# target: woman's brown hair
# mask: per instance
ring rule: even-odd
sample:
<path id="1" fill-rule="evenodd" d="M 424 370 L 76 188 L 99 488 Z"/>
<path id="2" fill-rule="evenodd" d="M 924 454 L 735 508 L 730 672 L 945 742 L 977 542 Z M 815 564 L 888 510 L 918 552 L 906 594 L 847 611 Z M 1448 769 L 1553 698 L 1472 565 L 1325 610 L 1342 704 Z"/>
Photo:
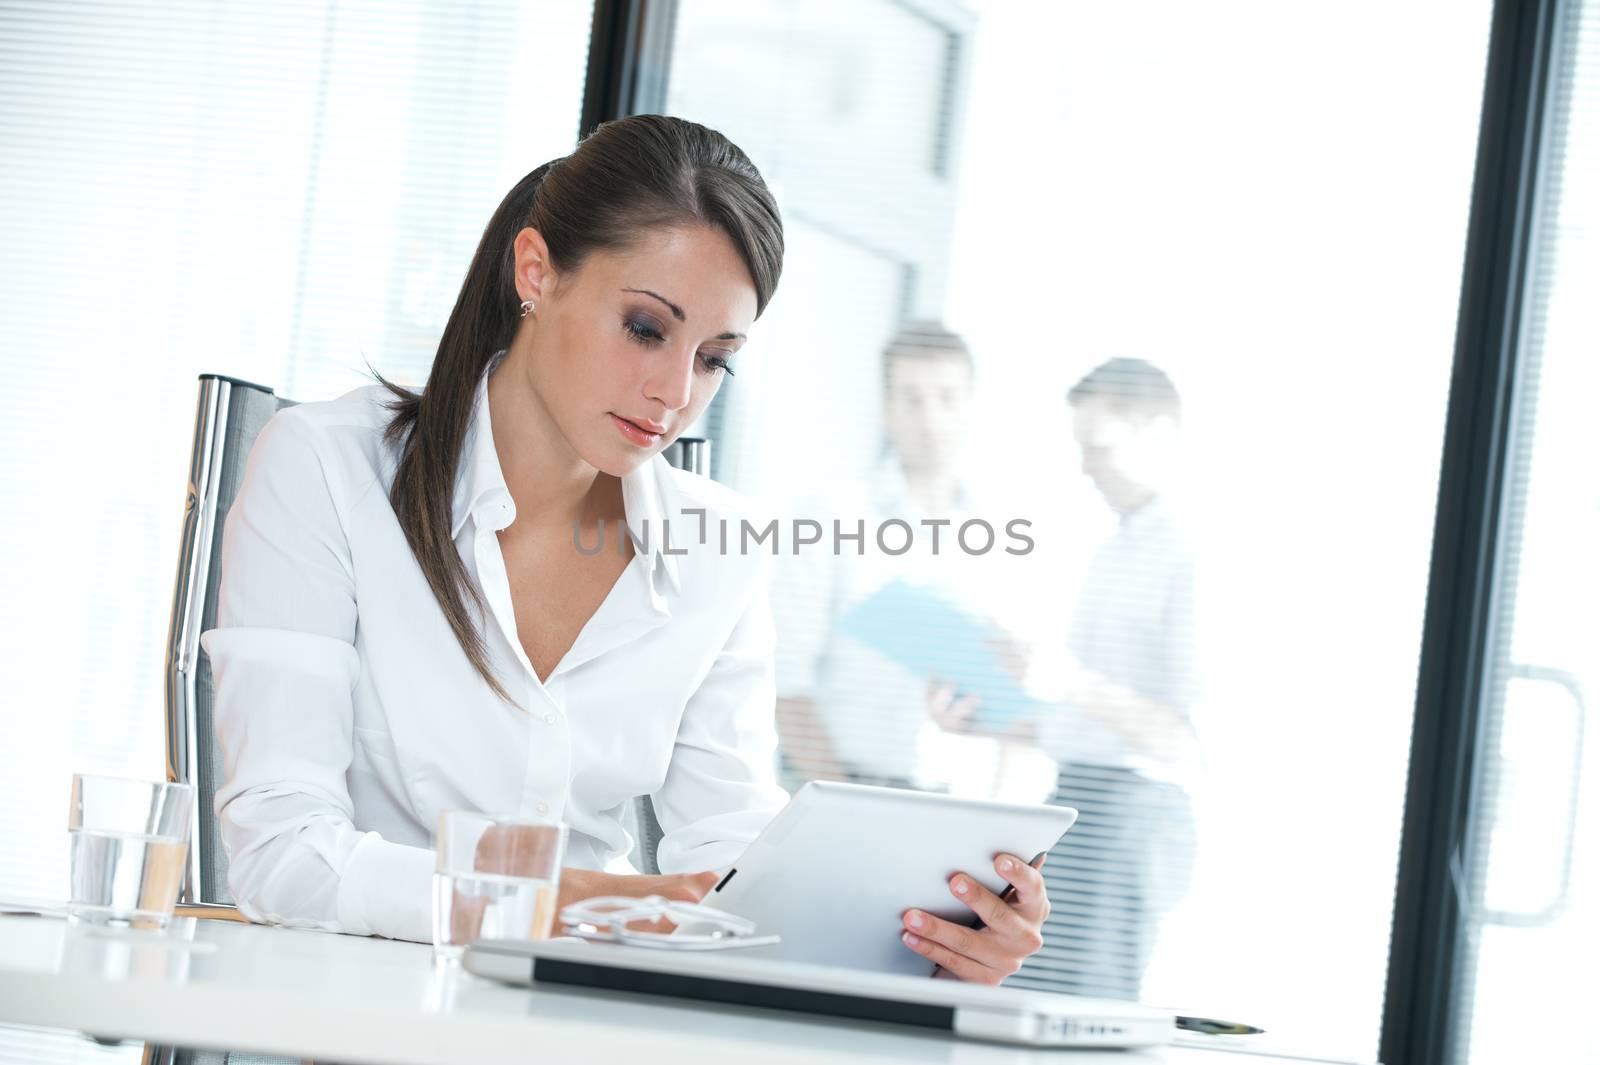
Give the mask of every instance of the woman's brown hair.
<path id="1" fill-rule="evenodd" d="M 592 251 L 626 251 L 652 230 L 689 225 L 710 226 L 725 234 L 744 260 L 756 289 L 758 317 L 769 301 L 782 273 L 783 233 L 777 205 L 754 164 L 721 133 L 683 119 L 642 114 L 602 124 L 569 155 L 544 164 L 521 179 L 504 198 L 486 226 L 444 330 L 424 391 L 419 394 L 379 378 L 394 395 L 385 439 L 402 450 L 389 498 L 411 549 L 467 658 L 498 696 L 515 702 L 490 667 L 480 626 L 486 608 L 481 592 L 471 581 L 451 536 L 454 483 L 480 380 L 495 353 L 510 346 L 519 324 L 521 300 L 514 283 L 514 240 L 525 226 L 541 232 L 557 273 L 575 272 Z M 469 598 L 477 608 L 477 620 L 467 611 Z"/>

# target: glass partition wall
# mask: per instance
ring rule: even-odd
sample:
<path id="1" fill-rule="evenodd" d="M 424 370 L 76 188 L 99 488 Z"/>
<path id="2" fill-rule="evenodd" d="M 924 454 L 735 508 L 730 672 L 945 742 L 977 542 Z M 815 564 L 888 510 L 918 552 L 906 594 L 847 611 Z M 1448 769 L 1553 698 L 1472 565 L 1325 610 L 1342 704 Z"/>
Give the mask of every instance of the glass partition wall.
<path id="1" fill-rule="evenodd" d="M 1138 998 L 1320 1035 L 1319 1053 L 1369 1058 L 1377 1046 L 1423 610 L 1489 19 L 1488 3 L 1289 5 L 1242 1 L 1208 5 L 679 0 L 665 109 L 720 128 L 747 149 L 779 190 L 791 243 L 784 284 L 708 419 L 720 476 L 786 518 L 774 582 L 784 763 L 791 784 L 817 776 L 1077 806 L 1081 820 L 1045 865 L 1055 908 L 1043 949 L 1014 981 L 1027 986 Z"/>

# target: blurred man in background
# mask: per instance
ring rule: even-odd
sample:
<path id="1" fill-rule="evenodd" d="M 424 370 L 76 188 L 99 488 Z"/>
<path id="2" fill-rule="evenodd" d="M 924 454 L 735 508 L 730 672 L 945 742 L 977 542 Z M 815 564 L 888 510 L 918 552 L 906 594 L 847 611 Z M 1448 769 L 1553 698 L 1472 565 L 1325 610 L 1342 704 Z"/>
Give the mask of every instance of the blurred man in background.
<path id="1" fill-rule="evenodd" d="M 1199 757 L 1189 713 L 1195 696 L 1194 565 L 1172 490 L 1179 465 L 1181 401 L 1169 375 L 1145 360 L 1120 357 L 1100 365 L 1072 387 L 1067 396 L 1083 472 L 1118 518 L 1117 530 L 1095 551 L 1074 609 L 1070 633 L 1065 708 L 1040 720 L 1037 741 L 1060 762 L 1055 803 L 1078 808 L 1081 817 L 1047 861 L 1054 915 L 1044 935 L 1057 963 L 1067 962 L 1085 993 L 1137 1000 L 1161 919 L 1186 890 L 1193 866 L 1193 821 L 1181 781 Z"/>
<path id="2" fill-rule="evenodd" d="M 974 360 L 963 339 L 934 322 L 906 324 L 887 344 L 883 358 L 884 451 L 867 483 L 858 489 L 847 487 L 810 513 L 825 526 L 822 542 L 777 560 L 771 599 L 778 631 L 778 722 L 784 757 L 784 783 L 792 788 L 810 779 L 831 779 L 892 786 L 942 789 L 950 783 L 930 763 L 928 745 L 940 740 L 928 717 L 928 678 L 840 629 L 839 620 L 894 580 L 936 590 L 954 602 L 970 602 L 974 592 L 962 575 L 974 569 L 955 543 L 955 530 L 972 514 L 959 470 L 970 431 L 974 381 Z M 873 540 L 878 524 L 891 518 L 906 522 L 916 535 L 909 551 L 887 556 Z M 847 542 L 836 556 L 832 546 L 832 521 L 836 518 L 850 535 L 863 523 L 865 543 Z M 909 617 L 892 619 L 893 626 L 910 633 L 938 619 Z M 924 520 L 946 521 L 936 545 Z"/>
<path id="3" fill-rule="evenodd" d="M 1172 489 L 1180 464 L 1181 398 L 1167 374 L 1145 360 L 1118 357 L 1095 368 L 1067 393 L 1082 471 L 1117 517 L 1117 530 L 1094 551 L 1072 613 L 1065 657 L 1047 664 L 1065 674 L 1056 680 L 1063 696 L 1015 732 L 1052 754 L 1059 766 L 1053 803 L 1079 809 L 1079 819 L 1049 856 L 1044 870 L 1052 906 L 1043 948 L 1012 981 L 1026 987 L 1033 976 L 1081 994 L 1137 1000 L 1161 919 L 1186 891 L 1193 867 L 1194 836 L 1188 796 L 1180 783 L 1198 764 L 1199 751 L 1189 714 L 1195 696 L 1194 635 L 1195 568 Z M 932 710 L 946 729 L 970 729 L 974 707 L 946 701 Z"/>

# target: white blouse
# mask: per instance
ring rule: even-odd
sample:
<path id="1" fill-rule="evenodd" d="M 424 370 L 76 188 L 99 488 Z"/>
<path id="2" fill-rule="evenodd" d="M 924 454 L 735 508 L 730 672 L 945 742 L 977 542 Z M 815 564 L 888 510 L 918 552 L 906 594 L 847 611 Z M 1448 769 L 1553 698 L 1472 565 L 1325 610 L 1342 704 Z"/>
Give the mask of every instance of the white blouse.
<path id="1" fill-rule="evenodd" d="M 788 797 L 774 780 L 774 641 L 761 554 L 719 553 L 716 521 L 744 518 L 736 493 L 656 458 L 622 479 L 624 508 L 636 555 L 545 682 L 539 681 L 518 638 L 509 584 L 496 533 L 516 518 L 493 442 L 485 373 L 460 461 L 453 500 L 453 541 L 490 607 L 482 625 L 491 666 L 520 707 L 501 701 L 469 664 L 413 556 L 388 500 L 398 453 L 381 439 L 388 417 L 381 385 L 282 411 L 262 430 L 224 529 L 217 626 L 202 636 L 216 680 L 215 727 L 225 766 L 215 801 L 234 900 L 251 920 L 420 941 L 431 941 L 432 841 L 441 810 L 549 815 L 571 826 L 566 865 L 598 869 L 633 845 L 620 819 L 635 796 L 649 794 L 665 833 L 657 855 L 663 873 L 728 867 Z M 619 529 L 611 523 L 603 549 L 614 550 Z"/>

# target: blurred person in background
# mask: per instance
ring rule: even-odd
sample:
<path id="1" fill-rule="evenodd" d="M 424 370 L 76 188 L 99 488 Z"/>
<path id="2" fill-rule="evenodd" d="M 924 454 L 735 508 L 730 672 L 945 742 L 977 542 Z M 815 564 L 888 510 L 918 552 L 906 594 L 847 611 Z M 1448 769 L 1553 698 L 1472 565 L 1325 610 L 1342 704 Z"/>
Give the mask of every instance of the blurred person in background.
<path id="1" fill-rule="evenodd" d="M 1079 809 L 1080 818 L 1049 856 L 1045 869 L 1053 910 L 1046 923 L 1044 950 L 1023 970 L 1047 971 L 1079 994 L 1137 1000 L 1162 918 L 1186 892 L 1194 861 L 1194 830 L 1188 795 L 1181 783 L 1199 762 L 1199 747 L 1189 716 L 1195 696 L 1195 566 L 1173 491 L 1180 462 L 1181 399 L 1169 376 L 1147 360 L 1119 358 L 1101 364 L 1074 385 L 1067 395 L 1082 471 L 1117 517 L 1117 528 L 1092 556 L 1073 610 L 1060 679 L 1061 696 L 1017 731 L 1056 758 L 1059 778 L 1051 802 Z M 973 703 L 952 698 L 947 685 L 933 708 L 938 724 L 953 731 L 971 728 Z"/>
<path id="2" fill-rule="evenodd" d="M 959 473 L 971 430 L 975 360 L 964 341 L 939 323 L 915 322 L 903 326 L 886 346 L 883 358 L 883 419 L 888 444 L 867 483 L 806 513 L 824 526 L 822 542 L 781 557 L 775 567 L 773 606 L 780 637 L 777 662 L 778 720 L 784 758 L 784 783 L 792 788 L 815 778 L 941 790 L 949 787 L 949 772 L 931 763 L 929 748 L 943 739 L 929 721 L 929 679 L 838 628 L 840 619 L 896 578 L 935 590 L 953 603 L 973 603 L 976 565 L 957 546 L 956 529 L 974 515 Z M 907 522 L 915 534 L 910 550 L 901 555 L 885 555 L 874 539 L 879 524 L 892 518 Z M 835 554 L 832 523 L 836 518 L 847 535 L 864 523 L 860 554 L 854 541 L 845 541 Z M 934 617 L 895 618 L 896 627 L 909 632 L 938 621 Z M 923 521 L 948 521 L 933 529 Z"/>

